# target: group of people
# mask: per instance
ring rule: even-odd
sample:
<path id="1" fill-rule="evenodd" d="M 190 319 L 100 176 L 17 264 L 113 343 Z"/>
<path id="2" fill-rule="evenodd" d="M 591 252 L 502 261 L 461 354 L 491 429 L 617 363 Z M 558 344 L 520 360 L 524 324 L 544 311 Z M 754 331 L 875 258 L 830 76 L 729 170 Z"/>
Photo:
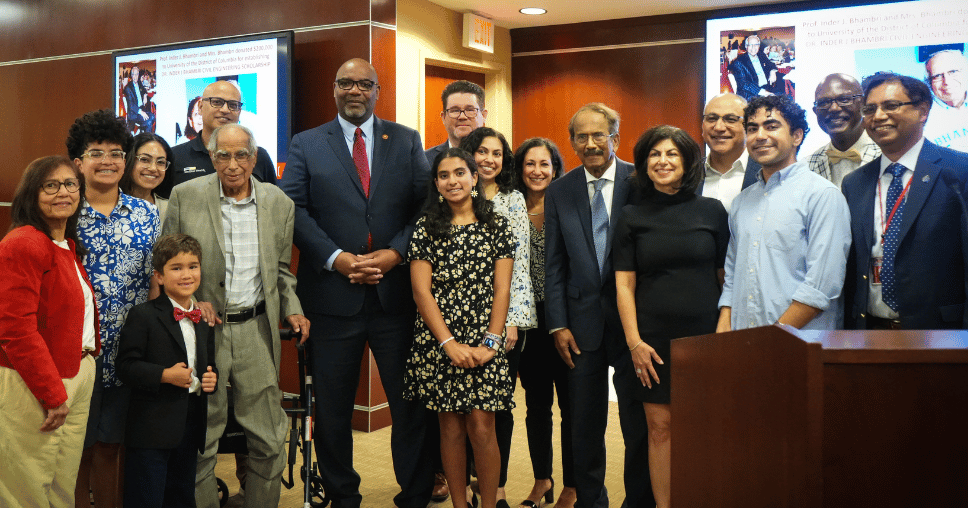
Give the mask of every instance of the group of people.
<path id="1" fill-rule="evenodd" d="M 398 507 L 421 508 L 450 496 L 454 506 L 506 507 L 515 381 L 525 389 L 527 435 L 534 485 L 520 506 L 607 507 L 605 438 L 611 366 L 624 444 L 624 506 L 670 506 L 672 339 L 775 324 L 807 329 L 936 329 L 968 327 L 965 266 L 968 259 L 968 155 L 937 146 L 923 137 L 933 98 L 925 81 L 881 72 L 862 81 L 844 74 L 830 74 L 817 86 L 813 111 L 830 142 L 802 161 L 797 156 L 808 130 L 806 112 L 785 95 L 719 95 L 706 103 L 701 124 L 706 153 L 684 130 L 666 124 L 650 128 L 635 141 L 632 164 L 619 160 L 620 114 L 601 102 L 586 104 L 569 121 L 569 140 L 582 165 L 565 173 L 559 149 L 548 138 L 528 138 L 514 151 L 503 134 L 487 126 L 484 90 L 467 80 L 450 83 L 441 96 L 446 142 L 425 151 L 417 131 L 373 115 L 381 88 L 376 70 L 364 59 L 351 59 L 337 69 L 333 89 L 338 114 L 335 120 L 292 137 L 286 169 L 277 181 L 267 154 L 238 120 L 242 98 L 238 87 L 222 80 L 207 86 L 199 102 L 203 126 L 197 137 L 173 149 L 151 133 L 129 139 L 124 121 L 103 110 L 81 116 L 70 129 L 67 157 L 45 157 L 28 165 L 13 202 L 13 228 L 0 243 L 4 301 L 0 311 L 0 502 L 16 506 L 87 506 L 90 487 L 96 506 L 115 506 L 121 443 L 125 443 L 124 500 L 130 506 L 218 506 L 214 474 L 217 444 L 228 419 L 229 396 L 249 447 L 243 460 L 245 507 L 278 506 L 287 426 L 279 389 L 280 351 L 278 324 L 285 321 L 311 348 L 316 401 L 315 442 L 325 494 L 335 507 L 361 507 L 360 478 L 353 465 L 352 415 L 364 350 L 373 351 L 393 420 L 391 446 Z M 555 497 L 552 408 L 556 396 L 561 419 L 561 482 Z M 299 248 L 299 274 L 289 271 L 292 244 Z"/>

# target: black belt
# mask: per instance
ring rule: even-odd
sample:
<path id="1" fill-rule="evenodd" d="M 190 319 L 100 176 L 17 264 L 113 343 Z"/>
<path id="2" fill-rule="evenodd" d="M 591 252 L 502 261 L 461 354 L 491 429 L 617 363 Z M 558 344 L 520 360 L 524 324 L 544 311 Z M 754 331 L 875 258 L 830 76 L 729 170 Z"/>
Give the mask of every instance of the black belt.
<path id="1" fill-rule="evenodd" d="M 903 329 L 900 320 L 888 319 L 870 315 L 868 315 L 866 319 L 868 329 L 879 330 L 899 330 Z"/>
<path id="2" fill-rule="evenodd" d="M 226 313 L 224 321 L 228 323 L 232 323 L 243 322 L 265 313 L 266 309 L 265 301 L 258 304 L 254 307 L 241 311 L 233 313 Z"/>

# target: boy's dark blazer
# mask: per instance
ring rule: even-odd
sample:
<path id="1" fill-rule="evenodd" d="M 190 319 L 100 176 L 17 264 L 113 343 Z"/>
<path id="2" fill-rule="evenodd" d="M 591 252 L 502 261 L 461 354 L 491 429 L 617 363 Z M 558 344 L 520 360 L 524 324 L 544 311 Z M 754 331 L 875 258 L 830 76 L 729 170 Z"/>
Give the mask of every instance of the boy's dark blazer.
<path id="1" fill-rule="evenodd" d="M 125 433 L 126 446 L 160 449 L 174 449 L 179 445 L 186 430 L 189 396 L 188 390 L 161 381 L 163 370 L 179 362 L 187 362 L 187 354 L 181 329 L 173 315 L 173 306 L 168 296 L 163 292 L 158 298 L 133 307 L 129 313 L 120 335 L 120 347 L 116 363 L 120 379 L 132 388 Z M 209 365 L 215 368 L 214 331 L 203 319 L 195 325 L 196 345 L 196 365 L 192 366 L 199 380 Z M 207 411 L 198 411 L 198 420 L 192 423 L 199 430 L 197 444 L 200 450 L 204 447 L 205 430 L 207 423 Z M 203 402 L 207 402 L 207 394 L 200 391 Z"/>

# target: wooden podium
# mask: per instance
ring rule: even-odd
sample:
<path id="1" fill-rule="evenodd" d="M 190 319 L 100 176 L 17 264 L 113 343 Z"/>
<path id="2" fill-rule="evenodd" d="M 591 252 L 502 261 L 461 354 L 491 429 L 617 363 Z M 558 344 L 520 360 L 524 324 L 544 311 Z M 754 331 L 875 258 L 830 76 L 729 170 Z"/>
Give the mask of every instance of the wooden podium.
<path id="1" fill-rule="evenodd" d="M 800 331 L 786 326 L 770 326 L 727 333 L 677 339 L 672 342 L 672 499 L 677 507 L 858 507 L 968 506 L 968 331 Z"/>

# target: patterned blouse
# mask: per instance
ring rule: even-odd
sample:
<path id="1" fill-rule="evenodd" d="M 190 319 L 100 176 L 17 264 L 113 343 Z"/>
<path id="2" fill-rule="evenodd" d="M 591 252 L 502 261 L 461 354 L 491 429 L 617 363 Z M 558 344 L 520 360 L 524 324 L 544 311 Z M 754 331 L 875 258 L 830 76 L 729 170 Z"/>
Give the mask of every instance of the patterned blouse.
<path id="1" fill-rule="evenodd" d="M 533 223 L 529 220 L 530 233 L 531 237 L 530 268 L 531 279 L 536 302 L 543 302 L 545 297 L 545 231 L 543 226 L 540 231 L 535 227 Z"/>
<path id="2" fill-rule="evenodd" d="M 530 233 L 526 202 L 524 197 L 518 190 L 513 190 L 509 193 L 497 193 L 492 200 L 496 212 L 509 220 L 515 244 L 514 249 L 514 257 L 510 295 L 510 304 L 506 326 L 517 326 L 521 331 L 537 327 L 537 317 L 530 273 Z"/>
<path id="3" fill-rule="evenodd" d="M 145 201 L 120 192 L 118 203 L 108 217 L 95 210 L 84 199 L 78 222 L 78 236 L 89 252 L 84 258 L 83 263 L 92 284 L 98 305 L 103 362 L 102 381 L 106 387 L 121 386 L 115 367 L 118 337 L 129 310 L 134 306 L 147 300 L 152 272 L 151 257 L 152 248 L 161 230 L 157 208 Z"/>

